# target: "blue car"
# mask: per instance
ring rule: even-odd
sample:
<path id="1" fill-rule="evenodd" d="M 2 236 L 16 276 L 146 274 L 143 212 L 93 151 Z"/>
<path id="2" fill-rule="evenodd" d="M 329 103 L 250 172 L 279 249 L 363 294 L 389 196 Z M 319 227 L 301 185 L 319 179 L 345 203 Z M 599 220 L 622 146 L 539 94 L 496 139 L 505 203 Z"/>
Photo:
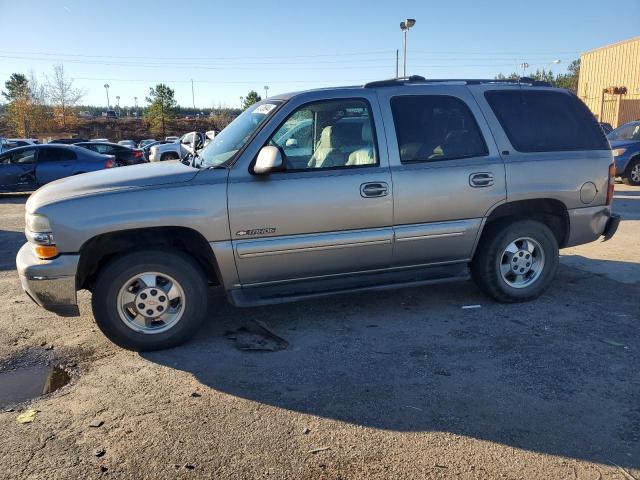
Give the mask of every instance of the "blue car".
<path id="1" fill-rule="evenodd" d="M 636 186 L 640 186 L 640 121 L 634 121 L 625 124 L 612 131 L 607 135 L 613 151 L 616 170 L 616 175 L 621 177 L 624 183 Z"/>
<path id="2" fill-rule="evenodd" d="M 116 166 L 115 157 L 108 155 L 103 155 L 80 147 L 63 145 L 36 145 L 14 148 L 0 154 L 0 192 L 17 192 L 32 191 L 49 182 L 69 176 Z"/>

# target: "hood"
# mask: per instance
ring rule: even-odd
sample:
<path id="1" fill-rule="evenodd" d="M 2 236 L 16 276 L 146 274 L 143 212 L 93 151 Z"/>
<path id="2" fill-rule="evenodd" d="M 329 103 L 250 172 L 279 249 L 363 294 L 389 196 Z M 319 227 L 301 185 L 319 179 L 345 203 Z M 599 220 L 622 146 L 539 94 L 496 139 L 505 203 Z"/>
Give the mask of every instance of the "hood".
<path id="1" fill-rule="evenodd" d="M 610 144 L 612 149 L 627 147 L 632 146 L 637 146 L 640 142 L 640 141 L 634 140 L 610 140 Z"/>
<path id="2" fill-rule="evenodd" d="M 76 197 L 94 195 L 118 190 L 131 189 L 161 185 L 188 182 L 198 174 L 199 170 L 175 161 L 148 163 L 130 166 L 113 168 L 77 175 L 54 181 L 38 189 L 28 200 L 26 206 L 27 211 L 32 212 L 39 206 L 54 203 L 59 201 Z"/>

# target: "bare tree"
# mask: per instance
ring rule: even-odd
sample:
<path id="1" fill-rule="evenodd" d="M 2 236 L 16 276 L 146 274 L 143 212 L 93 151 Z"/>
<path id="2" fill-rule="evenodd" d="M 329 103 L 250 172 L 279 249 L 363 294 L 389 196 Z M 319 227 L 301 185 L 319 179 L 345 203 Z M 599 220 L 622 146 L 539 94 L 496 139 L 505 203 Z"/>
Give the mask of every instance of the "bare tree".
<path id="1" fill-rule="evenodd" d="M 56 119 L 61 119 L 62 128 L 66 128 L 68 122 L 73 116 L 73 109 L 83 97 L 85 93 L 82 89 L 73 88 L 73 80 L 66 75 L 62 63 L 54 66 L 52 77 L 47 77 L 46 89 L 48 96 L 54 107 L 54 112 Z"/>

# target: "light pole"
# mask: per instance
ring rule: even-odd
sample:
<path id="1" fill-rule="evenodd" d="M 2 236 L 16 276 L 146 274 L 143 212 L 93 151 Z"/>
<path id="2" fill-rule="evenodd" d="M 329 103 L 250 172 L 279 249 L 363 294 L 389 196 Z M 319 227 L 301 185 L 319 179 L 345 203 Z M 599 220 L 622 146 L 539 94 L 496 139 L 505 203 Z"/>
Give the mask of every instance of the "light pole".
<path id="1" fill-rule="evenodd" d="M 264 86 L 265 94 L 265 99 L 268 98 L 268 94 L 269 86 L 267 85 Z"/>
<path id="2" fill-rule="evenodd" d="M 138 117 L 138 98 L 136 95 L 134 98 L 134 103 L 135 107 L 136 117 Z"/>
<path id="3" fill-rule="evenodd" d="M 194 110 L 195 110 L 195 101 L 194 84 L 194 80 L 192 79 L 191 78 L 192 95 L 192 102 Z"/>
<path id="4" fill-rule="evenodd" d="M 406 77 L 407 55 L 407 34 L 408 30 L 414 26 L 417 20 L 414 19 L 407 19 L 400 23 L 400 28 L 404 33 L 404 44 L 403 63 L 404 61 L 403 68 L 403 77 Z"/>
<path id="5" fill-rule="evenodd" d="M 118 116 L 120 116 L 120 106 L 119 104 L 120 100 L 120 96 L 116 96 L 117 104 Z"/>
<path id="6" fill-rule="evenodd" d="M 526 62 L 524 62 L 520 64 L 520 66 L 522 69 L 522 77 L 526 76 L 525 75 L 526 70 L 529 66 L 530 65 Z"/>
<path id="7" fill-rule="evenodd" d="M 104 84 L 104 87 L 106 91 L 107 101 L 107 110 L 111 109 L 110 108 L 109 94 L 108 92 L 109 86 L 108 84 Z"/>

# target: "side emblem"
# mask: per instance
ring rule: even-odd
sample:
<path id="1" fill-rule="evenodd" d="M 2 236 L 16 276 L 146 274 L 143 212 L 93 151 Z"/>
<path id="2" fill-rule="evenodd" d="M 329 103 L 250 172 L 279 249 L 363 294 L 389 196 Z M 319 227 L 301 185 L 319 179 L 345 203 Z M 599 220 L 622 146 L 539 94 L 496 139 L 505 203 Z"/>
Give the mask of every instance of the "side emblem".
<path id="1" fill-rule="evenodd" d="M 275 228 L 269 227 L 271 228 L 260 228 L 247 230 L 243 230 L 236 232 L 236 236 L 247 236 L 260 235 L 271 234 L 276 232 L 276 228 Z"/>

